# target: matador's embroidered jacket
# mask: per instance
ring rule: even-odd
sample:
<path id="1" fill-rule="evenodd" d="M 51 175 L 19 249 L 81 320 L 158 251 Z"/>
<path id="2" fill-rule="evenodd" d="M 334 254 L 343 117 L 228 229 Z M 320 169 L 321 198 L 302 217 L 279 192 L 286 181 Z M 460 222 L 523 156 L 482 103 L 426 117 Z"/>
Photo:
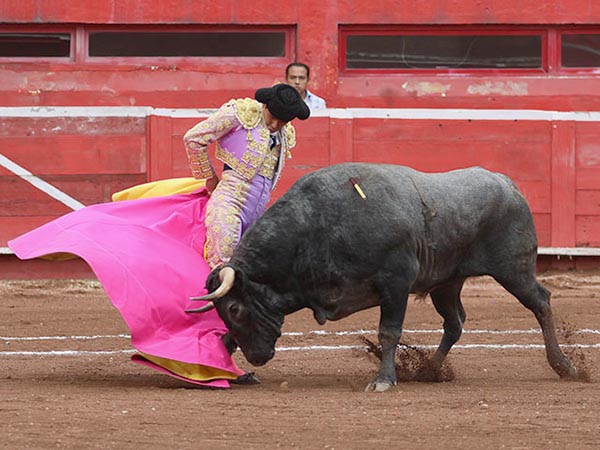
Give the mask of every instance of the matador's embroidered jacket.
<path id="1" fill-rule="evenodd" d="M 197 124 L 184 135 L 184 142 L 193 176 L 198 179 L 207 179 L 213 177 L 215 173 L 209 158 L 207 147 L 209 143 L 216 141 L 215 157 L 229 166 L 243 177 L 249 181 L 257 174 L 273 180 L 272 189 L 274 189 L 284 164 L 284 160 L 291 157 L 290 151 L 296 144 L 295 130 L 291 124 L 287 123 L 279 132 L 279 138 L 280 144 L 270 148 L 270 133 L 264 120 L 261 102 L 248 98 L 231 100 L 220 107 L 218 111 L 204 121 Z"/>

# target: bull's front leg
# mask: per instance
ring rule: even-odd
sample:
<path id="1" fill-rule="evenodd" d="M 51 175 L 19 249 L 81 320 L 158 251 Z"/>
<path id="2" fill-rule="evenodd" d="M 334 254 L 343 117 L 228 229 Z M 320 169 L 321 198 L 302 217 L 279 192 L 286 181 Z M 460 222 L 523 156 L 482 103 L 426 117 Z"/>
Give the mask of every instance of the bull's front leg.
<path id="1" fill-rule="evenodd" d="M 382 357 L 379 372 L 375 378 L 367 385 L 365 391 L 384 392 L 396 385 L 396 372 L 395 361 L 396 349 L 402 332 L 402 328 L 407 306 L 408 294 L 407 290 L 400 298 L 396 297 L 396 301 L 392 301 L 387 295 L 382 299 L 378 338 L 382 349 Z"/>

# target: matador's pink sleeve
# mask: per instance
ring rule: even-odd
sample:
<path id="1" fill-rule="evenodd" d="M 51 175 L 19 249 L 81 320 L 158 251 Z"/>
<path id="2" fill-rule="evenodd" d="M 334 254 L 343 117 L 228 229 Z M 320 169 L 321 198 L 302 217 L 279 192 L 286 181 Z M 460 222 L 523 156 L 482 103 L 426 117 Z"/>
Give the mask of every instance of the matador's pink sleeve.
<path id="1" fill-rule="evenodd" d="M 211 178 L 216 174 L 211 164 L 207 148 L 208 144 L 215 141 L 240 124 L 236 116 L 235 111 L 234 102 L 231 101 L 221 106 L 218 111 L 211 115 L 205 120 L 197 124 L 184 134 L 184 143 L 193 177 L 197 179 L 206 179 Z"/>

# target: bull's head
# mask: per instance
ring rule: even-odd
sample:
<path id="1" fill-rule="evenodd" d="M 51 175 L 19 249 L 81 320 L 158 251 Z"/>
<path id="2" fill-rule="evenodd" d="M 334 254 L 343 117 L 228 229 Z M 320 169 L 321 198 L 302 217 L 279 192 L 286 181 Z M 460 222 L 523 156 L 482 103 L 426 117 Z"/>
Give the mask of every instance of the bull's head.
<path id="1" fill-rule="evenodd" d="M 192 298 L 192 300 L 212 300 L 208 304 L 200 308 L 186 311 L 192 313 L 201 313 L 215 308 L 227 327 L 231 335 L 249 362 L 257 367 L 269 361 L 275 355 L 275 344 L 281 333 L 281 327 L 283 323 L 283 314 L 269 307 L 268 296 L 269 289 L 264 285 L 249 280 L 241 270 L 234 270 L 231 266 L 214 269 L 207 279 L 206 287 L 210 293 L 205 296 Z"/>

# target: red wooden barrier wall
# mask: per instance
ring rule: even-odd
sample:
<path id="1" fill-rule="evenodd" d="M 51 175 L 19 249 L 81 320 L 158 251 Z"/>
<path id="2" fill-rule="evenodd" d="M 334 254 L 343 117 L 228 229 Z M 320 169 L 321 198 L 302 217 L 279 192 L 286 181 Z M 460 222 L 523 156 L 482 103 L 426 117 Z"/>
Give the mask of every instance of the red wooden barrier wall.
<path id="1" fill-rule="evenodd" d="M 513 178 L 530 202 L 538 230 L 540 245 L 550 247 L 600 247 L 600 157 L 594 149 L 600 132 L 597 122 L 578 122 L 565 120 L 475 120 L 369 118 L 351 110 L 330 110 L 331 116 L 314 117 L 305 122 L 297 122 L 298 143 L 274 197 L 278 197 L 302 174 L 336 162 L 355 161 L 403 164 L 425 171 L 434 172 L 475 165 L 502 172 Z M 183 133 L 201 119 L 197 117 L 174 117 L 153 114 L 145 117 L 51 117 L 8 118 L 3 121 L 0 143 L 5 157 L 84 204 L 109 201 L 112 192 L 141 182 L 190 175 L 182 142 Z M 0 173 L 1 203 L 0 246 L 5 246 L 8 239 L 66 212 L 69 208 L 3 167 Z"/>
<path id="2" fill-rule="evenodd" d="M 404 164 L 429 173 L 476 165 L 507 174 L 515 181 L 530 203 L 541 247 L 600 248 L 600 160 L 595 146 L 600 133 L 599 123 L 570 120 L 527 120 L 500 118 L 493 120 L 430 118 L 426 119 L 372 118 L 361 110 L 331 110 L 297 124 L 298 143 L 274 196 L 275 200 L 303 174 L 337 162 L 356 161 Z M 182 142 L 182 135 L 201 118 L 188 111 L 188 117 L 170 116 L 150 109 L 148 117 L 78 117 L 11 117 L 3 119 L 0 136 L 3 157 L 86 205 L 110 200 L 112 192 L 146 181 L 190 175 Z M 69 211 L 68 207 L 5 166 L 0 168 L 0 246 L 6 246 L 7 240 Z"/>

